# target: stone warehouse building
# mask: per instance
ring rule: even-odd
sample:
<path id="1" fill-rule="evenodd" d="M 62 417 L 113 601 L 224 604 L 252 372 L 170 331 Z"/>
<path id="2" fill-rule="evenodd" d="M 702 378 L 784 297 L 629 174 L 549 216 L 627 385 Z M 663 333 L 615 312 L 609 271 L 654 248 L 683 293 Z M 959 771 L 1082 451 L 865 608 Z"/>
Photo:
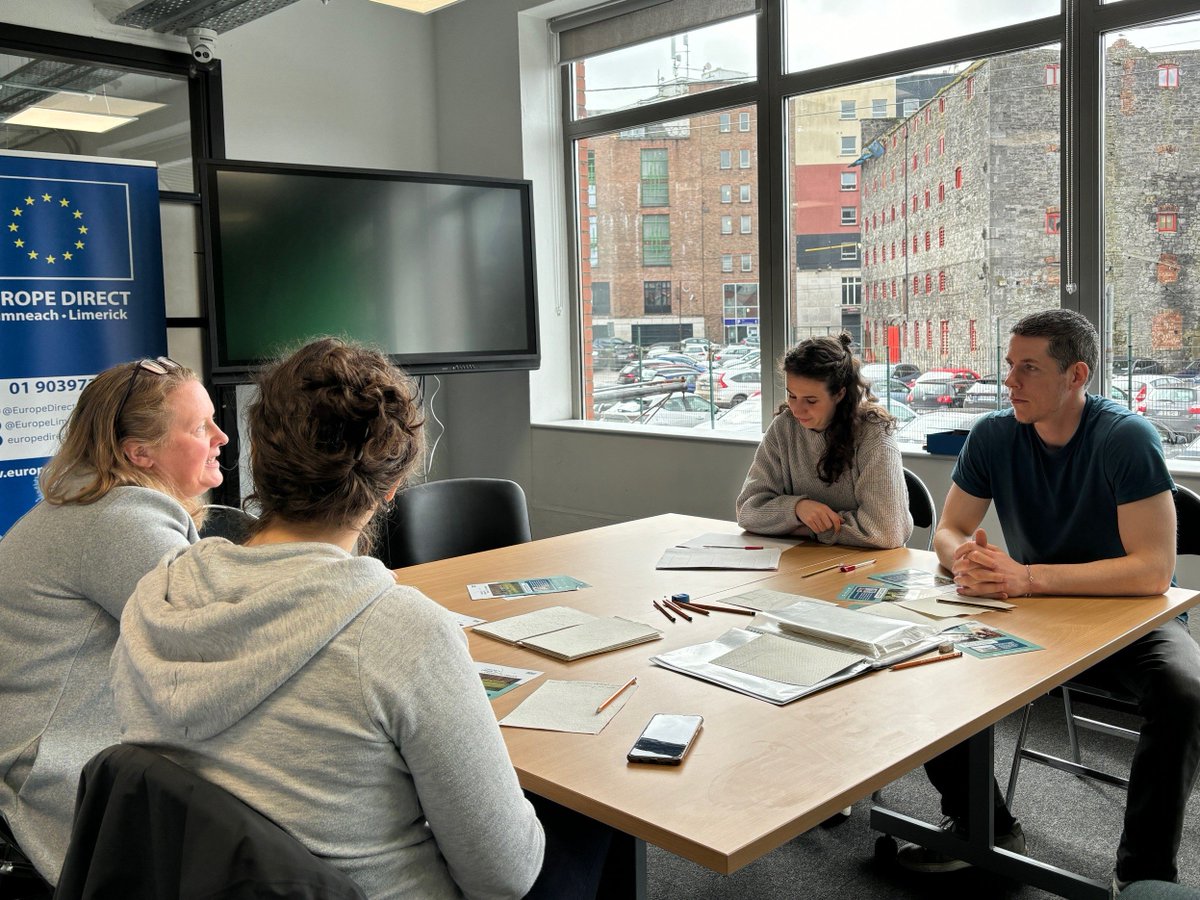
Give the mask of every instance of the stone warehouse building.
<path id="1" fill-rule="evenodd" d="M 866 358 L 911 361 L 922 367 L 963 366 L 981 373 L 998 371 L 1010 324 L 1024 314 L 1059 304 L 1060 209 L 1059 142 L 1060 99 L 1058 50 L 1048 47 L 975 62 L 903 122 L 864 122 L 863 144 L 873 151 L 862 164 L 863 344 Z M 1199 354 L 1200 332 L 1188 277 L 1195 251 L 1187 226 L 1196 188 L 1193 157 L 1185 151 L 1195 144 L 1197 85 L 1189 82 L 1197 52 L 1149 53 L 1120 39 L 1108 49 L 1105 92 L 1105 198 L 1106 286 L 1112 309 L 1110 344 L 1116 356 L 1155 357 L 1170 371 Z"/>

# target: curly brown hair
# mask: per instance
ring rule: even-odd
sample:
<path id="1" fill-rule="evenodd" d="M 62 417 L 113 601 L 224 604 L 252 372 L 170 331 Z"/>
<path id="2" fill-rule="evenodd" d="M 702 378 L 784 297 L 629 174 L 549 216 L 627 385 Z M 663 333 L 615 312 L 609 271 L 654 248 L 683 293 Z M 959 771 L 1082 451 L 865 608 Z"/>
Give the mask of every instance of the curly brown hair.
<path id="1" fill-rule="evenodd" d="M 342 528 L 355 527 L 367 513 L 383 508 L 387 494 L 406 481 L 423 450 L 422 431 L 424 422 L 416 388 L 406 375 L 378 351 L 331 336 L 312 341 L 266 369 L 258 379 L 259 394 L 249 407 L 250 459 L 255 491 L 246 499 L 260 514 L 251 531 L 256 534 L 278 520 Z M 375 530 L 369 526 L 364 532 L 364 543 L 369 546 Z"/>
<path id="2" fill-rule="evenodd" d="M 784 373 L 823 382 L 831 397 L 844 389 L 845 393 L 836 406 L 830 423 L 825 430 L 825 449 L 818 463 L 818 475 L 827 484 L 835 483 L 852 464 L 864 421 L 881 423 L 889 433 L 895 428 L 895 419 L 877 403 L 868 383 L 861 375 L 860 364 L 851 351 L 852 337 L 844 331 L 837 337 L 826 336 L 806 339 L 787 352 L 782 363 Z M 787 409 L 785 404 L 778 412 Z"/>

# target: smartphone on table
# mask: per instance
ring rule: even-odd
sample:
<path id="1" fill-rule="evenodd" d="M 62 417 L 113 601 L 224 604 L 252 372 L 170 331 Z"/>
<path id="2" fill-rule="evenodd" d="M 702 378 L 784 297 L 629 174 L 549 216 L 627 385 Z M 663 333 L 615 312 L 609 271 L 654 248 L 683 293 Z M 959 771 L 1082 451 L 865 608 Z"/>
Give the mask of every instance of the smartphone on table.
<path id="1" fill-rule="evenodd" d="M 626 756 L 630 763 L 647 763 L 669 765 L 679 765 L 691 746 L 703 723 L 703 717 L 699 715 L 655 714 Z"/>

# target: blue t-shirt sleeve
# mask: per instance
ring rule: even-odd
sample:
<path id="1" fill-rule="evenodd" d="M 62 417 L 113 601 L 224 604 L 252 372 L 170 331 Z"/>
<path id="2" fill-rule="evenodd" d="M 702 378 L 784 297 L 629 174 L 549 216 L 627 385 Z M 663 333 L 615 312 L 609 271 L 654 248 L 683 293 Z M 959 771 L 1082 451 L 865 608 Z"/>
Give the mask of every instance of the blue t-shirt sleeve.
<path id="1" fill-rule="evenodd" d="M 992 499 L 993 493 L 991 477 L 992 469 L 987 457 L 990 448 L 994 443 L 996 436 L 989 433 L 993 428 L 990 416 L 985 416 L 976 422 L 963 445 L 951 475 L 953 482 L 965 492 L 979 499 Z"/>
<path id="2" fill-rule="evenodd" d="M 1105 454 L 1107 474 L 1118 506 L 1148 498 L 1164 491 L 1174 491 L 1174 484 L 1166 465 L 1159 436 L 1151 423 L 1139 416 L 1123 416 L 1112 428 Z"/>

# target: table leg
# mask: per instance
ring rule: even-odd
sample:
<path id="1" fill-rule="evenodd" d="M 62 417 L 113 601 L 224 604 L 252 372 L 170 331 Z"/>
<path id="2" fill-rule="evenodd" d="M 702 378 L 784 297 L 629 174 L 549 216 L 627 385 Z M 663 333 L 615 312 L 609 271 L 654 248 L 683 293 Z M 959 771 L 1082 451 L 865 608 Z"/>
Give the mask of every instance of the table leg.
<path id="1" fill-rule="evenodd" d="M 647 849 L 645 841 L 624 833 L 614 830 L 609 852 L 604 865 L 597 897 L 625 897 L 634 900 L 647 900 Z"/>
<path id="2" fill-rule="evenodd" d="M 993 729 L 989 726 L 969 739 L 969 836 L 964 838 L 914 818 L 874 805 L 871 811 L 871 826 L 875 830 L 934 849 L 1004 876 L 1072 900 L 1104 900 L 1109 897 L 1109 883 L 1089 879 L 1064 869 L 995 847 L 992 813 L 993 803 Z"/>

